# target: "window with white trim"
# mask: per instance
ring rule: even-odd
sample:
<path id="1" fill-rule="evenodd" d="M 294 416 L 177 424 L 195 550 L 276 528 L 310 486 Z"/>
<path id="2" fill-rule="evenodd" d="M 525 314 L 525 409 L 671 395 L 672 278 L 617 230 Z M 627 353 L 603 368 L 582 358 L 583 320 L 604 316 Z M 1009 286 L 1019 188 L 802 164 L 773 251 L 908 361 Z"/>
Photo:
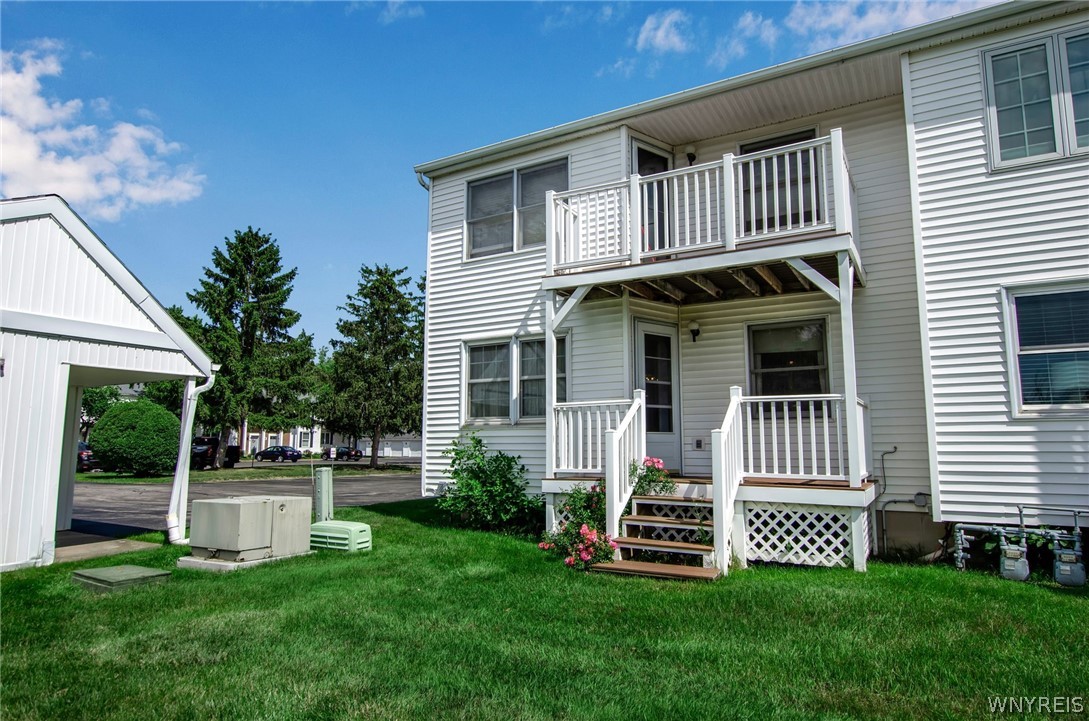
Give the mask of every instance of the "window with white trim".
<path id="1" fill-rule="evenodd" d="M 825 323 L 823 319 L 811 319 L 803 321 L 749 326 L 749 340 L 751 385 L 752 395 L 804 395 L 829 393 Z"/>
<path id="2" fill-rule="evenodd" d="M 300 431 L 298 437 L 298 445 L 301 447 L 309 447 L 311 444 L 311 431 L 307 430 L 303 431 Z"/>
<path id="3" fill-rule="evenodd" d="M 332 432 L 328 431 L 321 431 L 320 442 L 322 446 L 330 446 L 332 443 Z"/>
<path id="4" fill-rule="evenodd" d="M 1089 32 L 1084 29 L 1074 32 L 1048 36 L 984 53 L 988 100 L 987 114 L 992 164 L 995 168 L 1067 156 L 1089 150 Z"/>
<path id="5" fill-rule="evenodd" d="M 1089 404 L 1089 289 L 1080 288 L 1063 290 L 1051 289 L 1041 290 L 1015 290 L 1010 292 L 1010 309 L 1013 315 L 1012 332 L 1020 406 L 1028 410 L 1037 410 L 1060 406 Z"/>
<path id="6" fill-rule="evenodd" d="M 568 189 L 568 163 L 567 158 L 517 170 L 468 183 L 468 257 L 481 257 L 541 245 L 545 243 L 545 193 L 549 190 L 562 191 Z"/>
<path id="7" fill-rule="evenodd" d="M 546 385 L 545 340 L 541 338 L 517 339 L 503 342 L 472 343 L 467 346 L 468 358 L 467 391 L 467 416 L 469 420 L 511 420 L 512 409 L 516 414 L 516 419 L 543 419 L 546 408 Z M 564 402 L 567 398 L 567 339 L 562 336 L 556 339 L 556 402 Z M 517 391 L 517 398 L 512 397 L 512 389 Z"/>

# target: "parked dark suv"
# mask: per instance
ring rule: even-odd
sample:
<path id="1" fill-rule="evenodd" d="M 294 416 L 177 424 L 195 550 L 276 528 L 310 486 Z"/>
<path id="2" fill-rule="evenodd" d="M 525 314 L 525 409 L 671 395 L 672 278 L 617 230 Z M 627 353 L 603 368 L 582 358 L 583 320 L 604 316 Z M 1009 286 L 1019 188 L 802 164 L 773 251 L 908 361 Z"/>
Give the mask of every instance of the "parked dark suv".
<path id="1" fill-rule="evenodd" d="M 209 467 L 214 467 L 219 444 L 219 438 L 212 436 L 200 436 L 193 439 L 191 449 L 191 456 L 190 465 L 192 469 L 200 470 Z"/>
<path id="2" fill-rule="evenodd" d="M 88 472 L 99 468 L 99 463 L 94 457 L 89 445 L 83 441 L 78 442 L 77 461 L 77 472 Z"/>
<path id="3" fill-rule="evenodd" d="M 257 461 L 287 461 L 296 462 L 302 457 L 302 453 L 293 447 L 287 446 L 272 446 L 254 454 Z"/>
<path id="4" fill-rule="evenodd" d="M 335 460 L 358 460 L 362 458 L 362 452 L 357 449 L 342 446 L 335 449 Z M 326 460 L 330 459 L 333 455 L 334 449 L 331 447 L 324 450 L 321 457 Z"/>

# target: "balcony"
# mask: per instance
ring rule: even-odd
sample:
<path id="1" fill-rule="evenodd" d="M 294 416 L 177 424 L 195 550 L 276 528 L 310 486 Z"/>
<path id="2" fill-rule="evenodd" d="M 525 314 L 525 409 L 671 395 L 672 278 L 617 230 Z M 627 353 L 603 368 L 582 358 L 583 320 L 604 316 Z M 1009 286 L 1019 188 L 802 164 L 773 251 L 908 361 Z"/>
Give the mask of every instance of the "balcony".
<path id="1" fill-rule="evenodd" d="M 562 276 L 701 256 L 731 253 L 774 245 L 854 234 L 854 190 L 839 128 L 832 130 L 828 136 L 742 156 L 725 155 L 722 160 L 645 177 L 633 175 L 628 179 L 587 188 L 547 194 L 548 276 Z M 729 267 L 734 256 L 724 256 L 706 266 Z M 765 252 L 756 262 L 776 257 Z"/>

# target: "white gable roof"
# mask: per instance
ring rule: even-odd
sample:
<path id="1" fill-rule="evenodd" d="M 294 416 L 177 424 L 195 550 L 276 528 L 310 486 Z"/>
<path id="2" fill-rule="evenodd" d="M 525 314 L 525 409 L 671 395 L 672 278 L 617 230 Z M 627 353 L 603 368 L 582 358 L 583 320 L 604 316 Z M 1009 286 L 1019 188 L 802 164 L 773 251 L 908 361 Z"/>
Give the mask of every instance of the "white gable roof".
<path id="1" fill-rule="evenodd" d="M 167 311 L 64 200 L 56 194 L 0 201 L 0 328 L 16 332 L 72 338 L 181 353 L 204 377 L 212 374 L 212 360 L 171 317 Z"/>

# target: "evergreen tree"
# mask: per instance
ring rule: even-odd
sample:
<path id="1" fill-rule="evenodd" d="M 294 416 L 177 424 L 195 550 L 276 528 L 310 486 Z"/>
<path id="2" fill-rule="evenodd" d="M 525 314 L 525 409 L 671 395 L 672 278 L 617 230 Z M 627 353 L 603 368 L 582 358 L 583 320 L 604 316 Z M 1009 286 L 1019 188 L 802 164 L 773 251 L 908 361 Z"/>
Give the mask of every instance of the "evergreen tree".
<path id="1" fill-rule="evenodd" d="M 285 430 L 295 425 L 309 423 L 310 413 L 308 392 L 311 380 L 313 355 L 312 336 L 303 332 L 294 337 L 290 331 L 300 319 L 300 314 L 287 306 L 297 269 L 283 271 L 279 246 L 271 236 L 249 227 L 244 231 L 235 231 L 234 238 L 225 238 L 225 249 L 214 248 L 211 268 L 206 267 L 199 288 L 186 296 L 207 317 L 200 334 L 203 347 L 221 365 L 213 387 L 201 396 L 207 403 L 209 425 L 220 430 L 220 459 L 225 451 L 231 429 L 236 428 L 240 435 L 247 422 L 266 430 Z"/>
<path id="2" fill-rule="evenodd" d="M 346 315 L 336 323 L 342 339 L 333 341 L 332 365 L 325 371 L 330 374 L 331 396 L 324 401 L 321 409 L 329 427 L 340 433 L 371 438 L 370 467 L 377 467 L 379 440 L 386 434 L 420 432 L 422 422 L 423 280 L 417 284 L 418 296 L 410 290 L 411 279 L 404 275 L 406 268 L 392 269 L 386 265 L 371 267 L 362 265 L 357 289 L 339 309 Z"/>

